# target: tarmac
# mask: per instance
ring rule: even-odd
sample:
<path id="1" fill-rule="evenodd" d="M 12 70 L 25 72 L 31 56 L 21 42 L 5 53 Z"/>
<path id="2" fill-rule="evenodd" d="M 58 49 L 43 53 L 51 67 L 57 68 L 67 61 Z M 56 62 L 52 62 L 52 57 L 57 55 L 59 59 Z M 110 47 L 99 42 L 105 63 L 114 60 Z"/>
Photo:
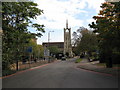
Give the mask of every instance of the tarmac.
<path id="1" fill-rule="evenodd" d="M 86 58 L 82 58 L 84 59 L 80 62 L 76 64 L 77 68 L 79 68 L 92 71 L 103 73 L 108 74 L 115 76 L 120 76 L 120 67 L 107 68 L 104 66 L 99 66 L 95 64 L 99 63 L 99 61 L 95 61 L 89 62 Z M 23 64 L 19 64 L 19 70 L 22 70 L 27 69 L 31 67 L 39 66 L 40 65 L 46 64 L 49 62 L 46 60 L 39 60 L 41 61 L 37 61 L 36 63 L 27 64 L 29 63 Z M 15 64 L 13 69 L 17 69 L 14 67 L 16 66 Z M 75 57 L 76 59 L 79 57 Z M 59 60 L 55 60 L 53 61 L 57 61 Z"/>
<path id="2" fill-rule="evenodd" d="M 99 63 L 99 61 L 94 61 L 90 62 L 86 59 L 84 58 L 79 64 L 78 62 L 77 68 L 79 68 L 92 71 L 103 73 L 108 74 L 115 76 L 120 76 L 120 67 L 117 67 L 107 68 L 104 66 L 99 66 L 95 64 Z"/>

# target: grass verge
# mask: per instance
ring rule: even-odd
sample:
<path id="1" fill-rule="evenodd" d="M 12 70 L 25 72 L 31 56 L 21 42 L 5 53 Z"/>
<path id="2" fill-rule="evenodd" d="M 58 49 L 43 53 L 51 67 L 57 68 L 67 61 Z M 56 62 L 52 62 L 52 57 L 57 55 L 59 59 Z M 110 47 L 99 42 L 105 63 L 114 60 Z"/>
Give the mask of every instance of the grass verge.
<path id="1" fill-rule="evenodd" d="M 100 66 L 104 66 L 105 68 L 106 64 L 104 63 L 98 63 L 95 65 Z M 113 67 L 120 67 L 120 64 L 113 64 Z"/>
<path id="2" fill-rule="evenodd" d="M 80 58 L 76 60 L 75 63 L 78 63 L 82 61 L 82 59 Z"/>
<path id="3" fill-rule="evenodd" d="M 13 74 L 17 72 L 18 71 L 12 70 L 2 70 L 2 76 L 5 76 Z"/>

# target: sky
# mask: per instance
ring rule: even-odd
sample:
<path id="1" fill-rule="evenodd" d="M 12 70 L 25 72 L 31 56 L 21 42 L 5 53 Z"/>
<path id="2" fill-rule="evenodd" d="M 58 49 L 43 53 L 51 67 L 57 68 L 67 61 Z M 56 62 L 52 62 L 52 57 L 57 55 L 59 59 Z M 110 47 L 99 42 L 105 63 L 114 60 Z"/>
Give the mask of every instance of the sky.
<path id="1" fill-rule="evenodd" d="M 68 20 L 68 25 L 71 29 L 71 34 L 82 26 L 89 29 L 88 23 L 89 24 L 94 21 L 92 17 L 96 15 L 98 15 L 100 9 L 101 3 L 105 2 L 105 0 L 33 0 L 34 2 L 38 4 L 38 8 L 43 10 L 44 12 L 45 13 L 39 16 L 38 16 L 36 20 L 33 21 L 36 22 L 39 24 L 44 24 L 45 26 L 45 33 L 43 33 L 43 36 L 37 39 L 37 43 L 40 44 L 42 44 L 44 42 L 48 42 L 48 32 L 51 31 L 55 31 L 50 33 L 50 42 L 63 42 L 64 40 L 64 30 L 63 30 L 66 26 L 66 20 Z M 35 32 L 35 30 L 30 28 L 31 32 Z"/>

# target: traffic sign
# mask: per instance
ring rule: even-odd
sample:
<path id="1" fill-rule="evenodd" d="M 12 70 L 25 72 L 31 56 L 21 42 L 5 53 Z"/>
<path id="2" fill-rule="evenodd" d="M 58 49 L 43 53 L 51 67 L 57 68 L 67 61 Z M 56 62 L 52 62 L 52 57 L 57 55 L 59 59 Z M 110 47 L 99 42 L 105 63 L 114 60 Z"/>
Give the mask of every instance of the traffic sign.
<path id="1" fill-rule="evenodd" d="M 32 52 L 32 47 L 28 47 L 27 50 L 27 52 Z"/>
<path id="2" fill-rule="evenodd" d="M 50 53 L 48 49 L 44 49 L 44 56 L 49 56 L 50 54 Z"/>

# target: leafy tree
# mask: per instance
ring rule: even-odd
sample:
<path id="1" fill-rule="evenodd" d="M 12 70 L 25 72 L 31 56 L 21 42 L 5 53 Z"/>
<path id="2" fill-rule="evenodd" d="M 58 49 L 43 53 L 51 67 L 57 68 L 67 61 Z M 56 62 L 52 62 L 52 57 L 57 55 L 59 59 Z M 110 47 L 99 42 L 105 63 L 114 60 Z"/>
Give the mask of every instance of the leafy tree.
<path id="1" fill-rule="evenodd" d="M 39 58 L 43 58 L 44 56 L 44 49 L 42 45 L 38 45 L 39 53 Z"/>
<path id="2" fill-rule="evenodd" d="M 81 39 L 81 32 L 80 34 L 81 30 L 85 30 L 87 28 L 81 27 L 79 29 L 78 28 L 76 32 L 73 32 L 72 36 L 73 36 L 72 40 L 73 52 L 74 53 L 76 54 L 74 55 L 79 55 L 80 53 L 77 47 Z"/>
<path id="3" fill-rule="evenodd" d="M 103 3 L 101 7 L 102 9 L 99 14 L 99 16 L 95 16 L 93 17 L 96 21 L 96 23 L 92 22 L 93 23 L 88 25 L 92 28 L 94 28 L 94 32 L 96 33 L 97 31 L 99 39 L 100 56 L 101 60 L 100 58 L 100 62 L 106 62 L 106 66 L 108 67 L 112 67 L 112 61 L 116 61 L 115 60 L 113 57 L 113 55 L 116 53 L 119 57 L 120 55 L 120 45 L 119 47 L 120 41 L 119 43 L 120 35 L 120 12 L 119 14 L 120 10 L 120 6 L 119 8 L 120 2 L 116 2 L 112 3 L 104 2 L 106 3 Z"/>
<path id="4" fill-rule="evenodd" d="M 81 27 L 76 31 L 78 32 L 73 32 L 73 36 L 74 46 L 73 51 L 76 55 L 80 55 L 78 54 L 86 52 L 92 53 L 90 52 L 97 50 L 97 35 L 95 34 L 91 31 L 90 31 L 83 27 Z"/>
<path id="5" fill-rule="evenodd" d="M 22 53 L 24 50 L 24 49 L 28 42 L 29 44 L 30 39 L 36 36 L 42 36 L 41 32 L 45 32 L 44 29 L 44 25 L 40 25 L 36 23 L 32 23 L 31 19 L 36 19 L 39 14 L 40 16 L 43 12 L 44 11 L 37 8 L 37 4 L 33 2 L 2 2 L 2 21 L 3 37 L 2 35 L 3 39 L 3 63 L 5 63 L 6 64 L 2 64 L 6 67 L 3 69 L 7 68 L 7 69 L 9 68 L 9 64 L 11 64 L 15 62 L 16 60 L 18 65 L 18 61 L 21 57 Z M 37 29 L 38 33 L 32 33 L 28 31 L 28 27 L 32 27 Z"/>
<path id="6" fill-rule="evenodd" d="M 73 35 L 72 42 L 72 46 L 75 46 L 73 47 L 77 46 L 77 43 L 79 39 L 78 40 L 79 35 L 78 37 L 77 32 L 73 32 L 72 37 Z"/>
<path id="7" fill-rule="evenodd" d="M 78 50 L 81 52 L 85 52 L 91 55 L 91 53 L 97 51 L 97 47 L 98 41 L 97 43 L 97 38 L 96 33 L 95 35 L 92 31 L 84 30 L 83 30 L 81 31 L 82 35 L 81 40 L 79 44 L 78 45 Z"/>
<path id="8" fill-rule="evenodd" d="M 51 54 L 56 54 L 60 52 L 59 48 L 56 46 L 50 46 L 49 49 Z"/>
<path id="9" fill-rule="evenodd" d="M 27 46 L 28 47 L 32 47 L 32 51 L 31 55 L 33 55 L 33 58 L 42 58 L 44 56 L 44 52 L 43 47 L 42 45 L 39 45 L 31 39 Z"/>

